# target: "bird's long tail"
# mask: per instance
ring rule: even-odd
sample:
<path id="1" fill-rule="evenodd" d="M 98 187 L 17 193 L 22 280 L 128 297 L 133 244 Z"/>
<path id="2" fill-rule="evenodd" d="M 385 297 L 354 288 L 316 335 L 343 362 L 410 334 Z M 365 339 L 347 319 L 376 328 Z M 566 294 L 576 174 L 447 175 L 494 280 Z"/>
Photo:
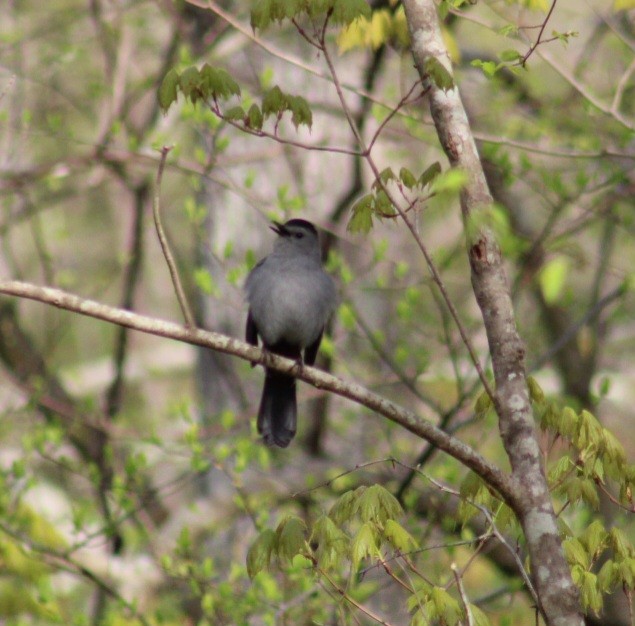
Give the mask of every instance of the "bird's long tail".
<path id="1" fill-rule="evenodd" d="M 287 447 L 295 435 L 297 419 L 296 382 L 295 378 L 273 370 L 267 369 L 257 421 L 258 432 L 262 435 L 265 443 L 269 445 L 276 445 L 283 448 Z"/>

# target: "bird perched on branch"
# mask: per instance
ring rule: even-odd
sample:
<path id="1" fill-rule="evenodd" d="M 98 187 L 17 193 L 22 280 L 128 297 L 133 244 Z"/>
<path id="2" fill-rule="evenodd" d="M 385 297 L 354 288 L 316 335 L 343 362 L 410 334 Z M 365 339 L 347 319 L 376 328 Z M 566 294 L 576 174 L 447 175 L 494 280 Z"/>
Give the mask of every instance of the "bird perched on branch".
<path id="1" fill-rule="evenodd" d="M 304 363 L 314 365 L 325 326 L 336 305 L 336 290 L 333 280 L 323 269 L 318 234 L 314 224 L 302 219 L 293 219 L 283 224 L 276 222 L 270 227 L 278 236 L 271 254 L 259 262 L 248 275 L 245 286 L 249 308 L 246 329 L 246 341 L 253 345 L 258 345 L 258 336 L 262 340 L 263 350 L 296 360 L 300 366 Z M 296 433 L 297 409 L 295 377 L 267 368 L 257 421 L 258 431 L 268 445 L 287 447 Z"/>

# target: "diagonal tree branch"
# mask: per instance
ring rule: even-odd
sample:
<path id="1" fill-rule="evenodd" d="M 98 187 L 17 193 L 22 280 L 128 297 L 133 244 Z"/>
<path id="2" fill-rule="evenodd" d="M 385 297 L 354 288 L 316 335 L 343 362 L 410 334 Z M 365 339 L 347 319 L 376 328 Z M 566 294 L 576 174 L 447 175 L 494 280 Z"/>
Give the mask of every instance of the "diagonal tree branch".
<path id="1" fill-rule="evenodd" d="M 500 250 L 492 233 L 477 224 L 477 215 L 493 204 L 465 110 L 456 86 L 445 90 L 436 85 L 429 75 L 429 63 L 440 64 L 451 74 L 452 70 L 447 50 L 442 38 L 434 0 L 403 0 L 411 38 L 413 56 L 424 87 L 429 86 L 430 109 L 441 144 L 452 166 L 460 168 L 468 174 L 468 180 L 461 194 L 461 209 L 468 229 L 468 252 L 471 268 L 473 289 L 482 314 L 488 339 L 496 385 L 494 401 L 499 418 L 500 431 L 518 489 L 512 506 L 523 528 L 531 561 L 535 586 L 541 601 L 541 608 L 548 626 L 580 626 L 584 623 L 578 597 L 562 548 L 550 495 L 542 465 L 528 389 L 524 360 L 525 348 L 517 330 L 509 287 Z"/>
<path id="2" fill-rule="evenodd" d="M 368 390 L 356 383 L 348 382 L 315 368 L 306 366 L 298 369 L 296 361 L 269 354 L 265 357 L 260 349 L 223 334 L 185 327 L 178 324 L 141 315 L 83 298 L 54 288 L 42 287 L 19 281 L 0 281 L 0 293 L 34 300 L 66 310 L 158 336 L 177 340 L 230 354 L 251 362 L 262 364 L 266 361 L 268 367 L 288 373 L 318 388 L 329 391 L 358 403 L 387 418 L 443 450 L 472 470 L 496 490 L 512 508 L 517 508 L 517 497 L 519 486 L 514 479 L 483 457 L 468 445 L 412 412 Z"/>

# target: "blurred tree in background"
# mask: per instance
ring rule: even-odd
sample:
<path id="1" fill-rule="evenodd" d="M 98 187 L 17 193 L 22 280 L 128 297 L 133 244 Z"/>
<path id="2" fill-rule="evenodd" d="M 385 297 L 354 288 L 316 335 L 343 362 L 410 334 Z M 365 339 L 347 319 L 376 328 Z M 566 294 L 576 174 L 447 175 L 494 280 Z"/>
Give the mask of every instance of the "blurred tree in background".
<path id="1" fill-rule="evenodd" d="M 10 0 L 0 8 L 0 294 L 0 497 L 0 620 L 7 624 L 519 624 L 579 624 L 551 612 L 555 597 L 583 610 L 587 624 L 632 625 L 635 560 L 632 490 L 635 431 L 633 248 L 635 229 L 635 3 L 576 0 L 442 0 L 436 3 L 443 45 L 421 15 L 434 3 L 348 0 L 181 1 L 55 0 L 47 4 Z M 14 297 L 16 281 L 59 289 L 98 302 L 107 311 L 126 310 L 183 323 L 182 312 L 153 221 L 159 198 L 162 223 L 197 326 L 242 339 L 246 311 L 241 290 L 245 275 L 272 245 L 268 219 L 309 218 L 322 228 L 326 265 L 339 283 L 341 301 L 317 366 L 375 393 L 362 407 L 359 395 L 301 385 L 298 440 L 286 451 L 264 448 L 253 427 L 263 371 L 227 354 L 92 319 L 101 315 L 33 289 L 28 299 Z M 534 551 L 531 534 L 548 536 L 551 516 L 539 502 L 543 467 L 558 527 L 553 551 Z M 506 310 L 513 311 L 524 349 L 491 330 Z M 481 159 L 466 165 L 466 134 L 455 86 L 459 88 Z M 553 577 L 560 554 L 580 597 Z M 539 438 L 519 425 L 527 407 L 534 413 Z M 506 348 L 516 351 L 509 376 L 500 378 Z M 493 198 L 472 193 L 483 171 Z M 505 395 L 504 382 L 522 383 L 526 396 Z M 503 276 L 508 278 L 493 289 L 486 273 Z M 166 156 L 160 190 L 154 183 Z"/>

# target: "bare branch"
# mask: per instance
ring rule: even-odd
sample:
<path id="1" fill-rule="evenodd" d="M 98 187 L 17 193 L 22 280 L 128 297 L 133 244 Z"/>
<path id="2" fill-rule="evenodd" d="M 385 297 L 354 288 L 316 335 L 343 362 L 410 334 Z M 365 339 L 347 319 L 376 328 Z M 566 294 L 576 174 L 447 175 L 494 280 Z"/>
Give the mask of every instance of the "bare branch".
<path id="1" fill-rule="evenodd" d="M 463 604 L 466 615 L 467 621 L 467 626 L 474 626 L 474 621 L 467 596 L 462 582 L 462 578 L 458 571 L 456 563 L 452 563 L 451 567 L 457 586 L 461 600 Z"/>
<path id="2" fill-rule="evenodd" d="M 160 187 L 166 158 L 171 148 L 164 146 L 161 151 L 161 158 L 157 174 L 156 183 L 156 187 L 153 202 L 153 212 L 156 229 L 163 253 L 167 263 L 172 281 L 186 324 L 190 328 L 194 328 L 196 324 L 178 273 L 178 270 L 162 225 L 160 214 Z"/>
<path id="3" fill-rule="evenodd" d="M 519 66 L 525 67 L 527 61 L 532 54 L 539 45 L 547 42 L 541 41 L 544 31 L 549 20 L 556 6 L 557 0 L 553 0 L 550 8 L 540 28 L 539 33 L 535 42 L 529 49 L 519 62 Z"/>
<path id="4" fill-rule="evenodd" d="M 212 349 L 263 365 L 292 375 L 320 389 L 332 392 L 362 405 L 383 416 L 448 453 L 472 470 L 498 491 L 502 498 L 513 508 L 513 500 L 518 498 L 518 486 L 512 478 L 465 443 L 449 435 L 430 422 L 410 411 L 366 389 L 361 385 L 346 381 L 312 367 L 297 368 L 297 361 L 270 354 L 265 357 L 260 349 L 244 342 L 222 334 L 184 326 L 119 309 L 56 289 L 38 286 L 18 281 L 0 282 L 0 293 L 34 300 L 63 309 L 147 333 Z"/>

